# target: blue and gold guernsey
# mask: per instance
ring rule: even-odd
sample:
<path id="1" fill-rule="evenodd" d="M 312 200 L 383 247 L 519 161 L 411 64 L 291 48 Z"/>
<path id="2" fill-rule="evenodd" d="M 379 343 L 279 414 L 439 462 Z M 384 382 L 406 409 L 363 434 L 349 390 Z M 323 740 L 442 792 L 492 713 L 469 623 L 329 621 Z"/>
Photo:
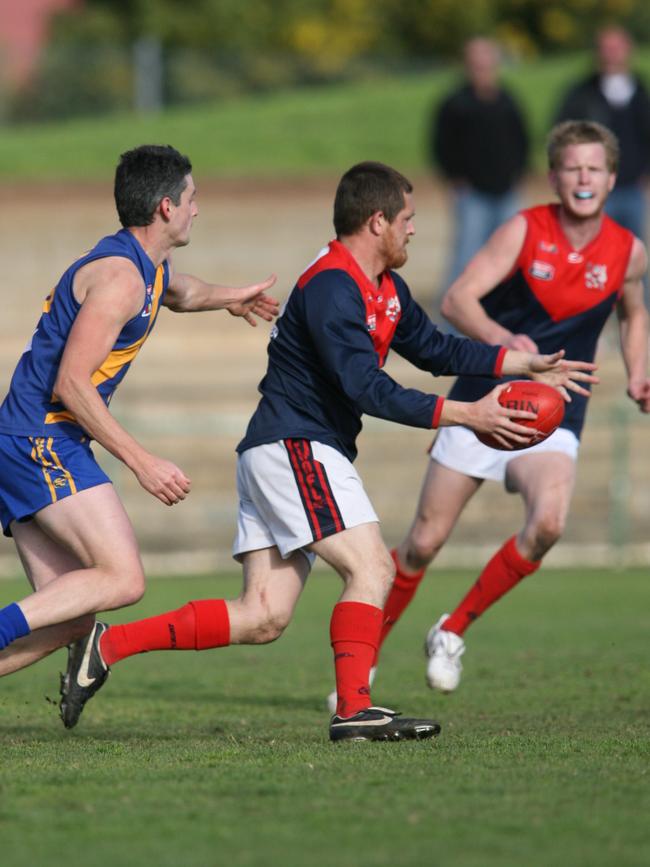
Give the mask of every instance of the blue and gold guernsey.
<path id="1" fill-rule="evenodd" d="M 133 262 L 142 276 L 144 286 L 142 310 L 124 325 L 109 355 L 92 376 L 92 381 L 107 406 L 116 388 L 122 380 L 154 325 L 169 281 L 169 270 L 166 262 L 156 268 L 140 244 L 130 231 L 124 229 L 104 238 L 91 250 L 71 265 L 45 300 L 41 317 L 29 343 L 19 361 L 12 378 L 9 391 L 0 409 L 0 433 L 16 436 L 41 437 L 69 436 L 79 440 L 83 432 L 73 416 L 59 400 L 53 390 L 61 358 L 71 329 L 80 307 L 73 293 L 73 282 L 78 271 L 89 262 L 108 257 L 122 257 Z"/>

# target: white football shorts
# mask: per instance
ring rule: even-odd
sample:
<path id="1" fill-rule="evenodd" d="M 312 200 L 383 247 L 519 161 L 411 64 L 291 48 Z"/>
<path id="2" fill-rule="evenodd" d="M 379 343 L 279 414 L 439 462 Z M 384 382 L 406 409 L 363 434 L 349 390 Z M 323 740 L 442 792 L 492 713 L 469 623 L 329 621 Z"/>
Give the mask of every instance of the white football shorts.
<path id="1" fill-rule="evenodd" d="M 333 447 L 305 439 L 286 439 L 248 449 L 238 456 L 237 477 L 239 504 L 237 531 L 233 546 L 233 556 L 238 560 L 244 552 L 276 546 L 284 559 L 311 543 L 346 529 L 365 523 L 378 522 L 378 518 L 363 487 L 362 481 L 350 461 Z M 302 549 L 311 564 L 315 555 Z"/>
<path id="2" fill-rule="evenodd" d="M 579 440 L 573 432 L 563 428 L 559 428 L 545 440 L 525 450 L 504 450 L 494 449 L 483 444 L 470 429 L 460 426 L 448 426 L 440 429 L 430 453 L 431 458 L 446 467 L 472 477 L 504 482 L 507 466 L 510 461 L 519 457 L 546 452 L 562 452 L 576 461 L 579 447 Z"/>

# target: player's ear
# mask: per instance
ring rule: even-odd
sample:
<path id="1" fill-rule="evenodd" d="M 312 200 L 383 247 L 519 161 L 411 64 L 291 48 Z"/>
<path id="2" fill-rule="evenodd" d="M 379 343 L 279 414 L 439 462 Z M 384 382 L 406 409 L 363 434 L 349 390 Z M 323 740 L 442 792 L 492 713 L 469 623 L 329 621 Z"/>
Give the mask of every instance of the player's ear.
<path id="1" fill-rule="evenodd" d="M 383 211 L 378 211 L 371 215 L 368 221 L 368 227 L 372 235 L 380 235 L 382 232 L 387 222 Z"/>
<path id="2" fill-rule="evenodd" d="M 167 221 L 171 218 L 172 211 L 174 206 L 172 201 L 170 197 L 166 196 L 161 199 L 161 200 L 158 206 L 158 210 L 163 218 Z"/>

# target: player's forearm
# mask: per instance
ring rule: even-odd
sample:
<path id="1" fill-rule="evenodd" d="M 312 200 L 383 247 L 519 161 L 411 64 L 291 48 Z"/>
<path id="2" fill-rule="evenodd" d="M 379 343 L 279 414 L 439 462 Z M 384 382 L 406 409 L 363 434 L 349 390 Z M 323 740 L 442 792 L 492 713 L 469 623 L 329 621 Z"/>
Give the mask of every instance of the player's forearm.
<path id="1" fill-rule="evenodd" d="M 115 457 L 134 471 L 146 453 L 142 447 L 112 416 L 92 383 L 81 382 L 74 379 L 58 380 L 55 386 L 56 395 L 66 408 L 75 418 L 84 431 Z"/>
<path id="2" fill-rule="evenodd" d="M 647 377 L 648 361 L 648 314 L 645 308 L 640 308 L 631 315 L 620 320 L 619 326 L 621 346 L 621 352 L 629 381 L 643 380 Z"/>
<path id="3" fill-rule="evenodd" d="M 436 406 L 440 399 L 434 395 L 410 388 L 405 388 L 382 371 L 375 377 L 367 378 L 364 383 L 361 379 L 354 383 L 347 381 L 343 386 L 343 390 L 364 414 L 411 426 L 429 429 L 435 426 L 437 418 Z"/>
<path id="4" fill-rule="evenodd" d="M 455 293 L 451 292 L 444 297 L 441 307 L 442 314 L 459 332 L 471 338 L 491 345 L 506 344 L 512 336 L 511 332 L 500 325 L 486 314 L 481 304 L 473 297 L 457 297 Z"/>
<path id="5" fill-rule="evenodd" d="M 236 288 L 209 283 L 189 274 L 178 274 L 174 276 L 169 299 L 166 306 L 174 312 L 194 312 L 223 309 L 238 300 Z"/>

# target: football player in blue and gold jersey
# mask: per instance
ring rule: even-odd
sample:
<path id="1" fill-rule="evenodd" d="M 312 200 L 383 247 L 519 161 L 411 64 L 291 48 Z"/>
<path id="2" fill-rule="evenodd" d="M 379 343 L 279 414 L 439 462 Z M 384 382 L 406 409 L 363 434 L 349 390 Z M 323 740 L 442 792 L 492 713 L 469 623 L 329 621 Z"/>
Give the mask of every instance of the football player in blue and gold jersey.
<path id="1" fill-rule="evenodd" d="M 171 147 L 143 145 L 123 154 L 116 169 L 114 193 L 121 229 L 103 240 L 68 268 L 44 303 L 41 318 L 15 370 L 7 396 L 0 407 L 0 520 L 5 535 L 12 536 L 34 593 L 0 610 L 0 674 L 8 674 L 89 633 L 95 612 L 131 604 L 144 594 L 144 577 L 138 547 L 129 518 L 108 477 L 94 460 L 90 444 L 94 439 L 131 470 L 143 488 L 169 507 L 183 500 L 190 491 L 191 481 L 177 465 L 146 450 L 111 416 L 108 407 L 113 394 L 152 329 L 161 305 L 178 312 L 225 309 L 255 325 L 254 314 L 269 322 L 277 312 L 276 300 L 265 294 L 276 278 L 242 288 L 226 287 L 173 271 L 171 251 L 187 244 L 198 209 L 190 160 Z"/>

